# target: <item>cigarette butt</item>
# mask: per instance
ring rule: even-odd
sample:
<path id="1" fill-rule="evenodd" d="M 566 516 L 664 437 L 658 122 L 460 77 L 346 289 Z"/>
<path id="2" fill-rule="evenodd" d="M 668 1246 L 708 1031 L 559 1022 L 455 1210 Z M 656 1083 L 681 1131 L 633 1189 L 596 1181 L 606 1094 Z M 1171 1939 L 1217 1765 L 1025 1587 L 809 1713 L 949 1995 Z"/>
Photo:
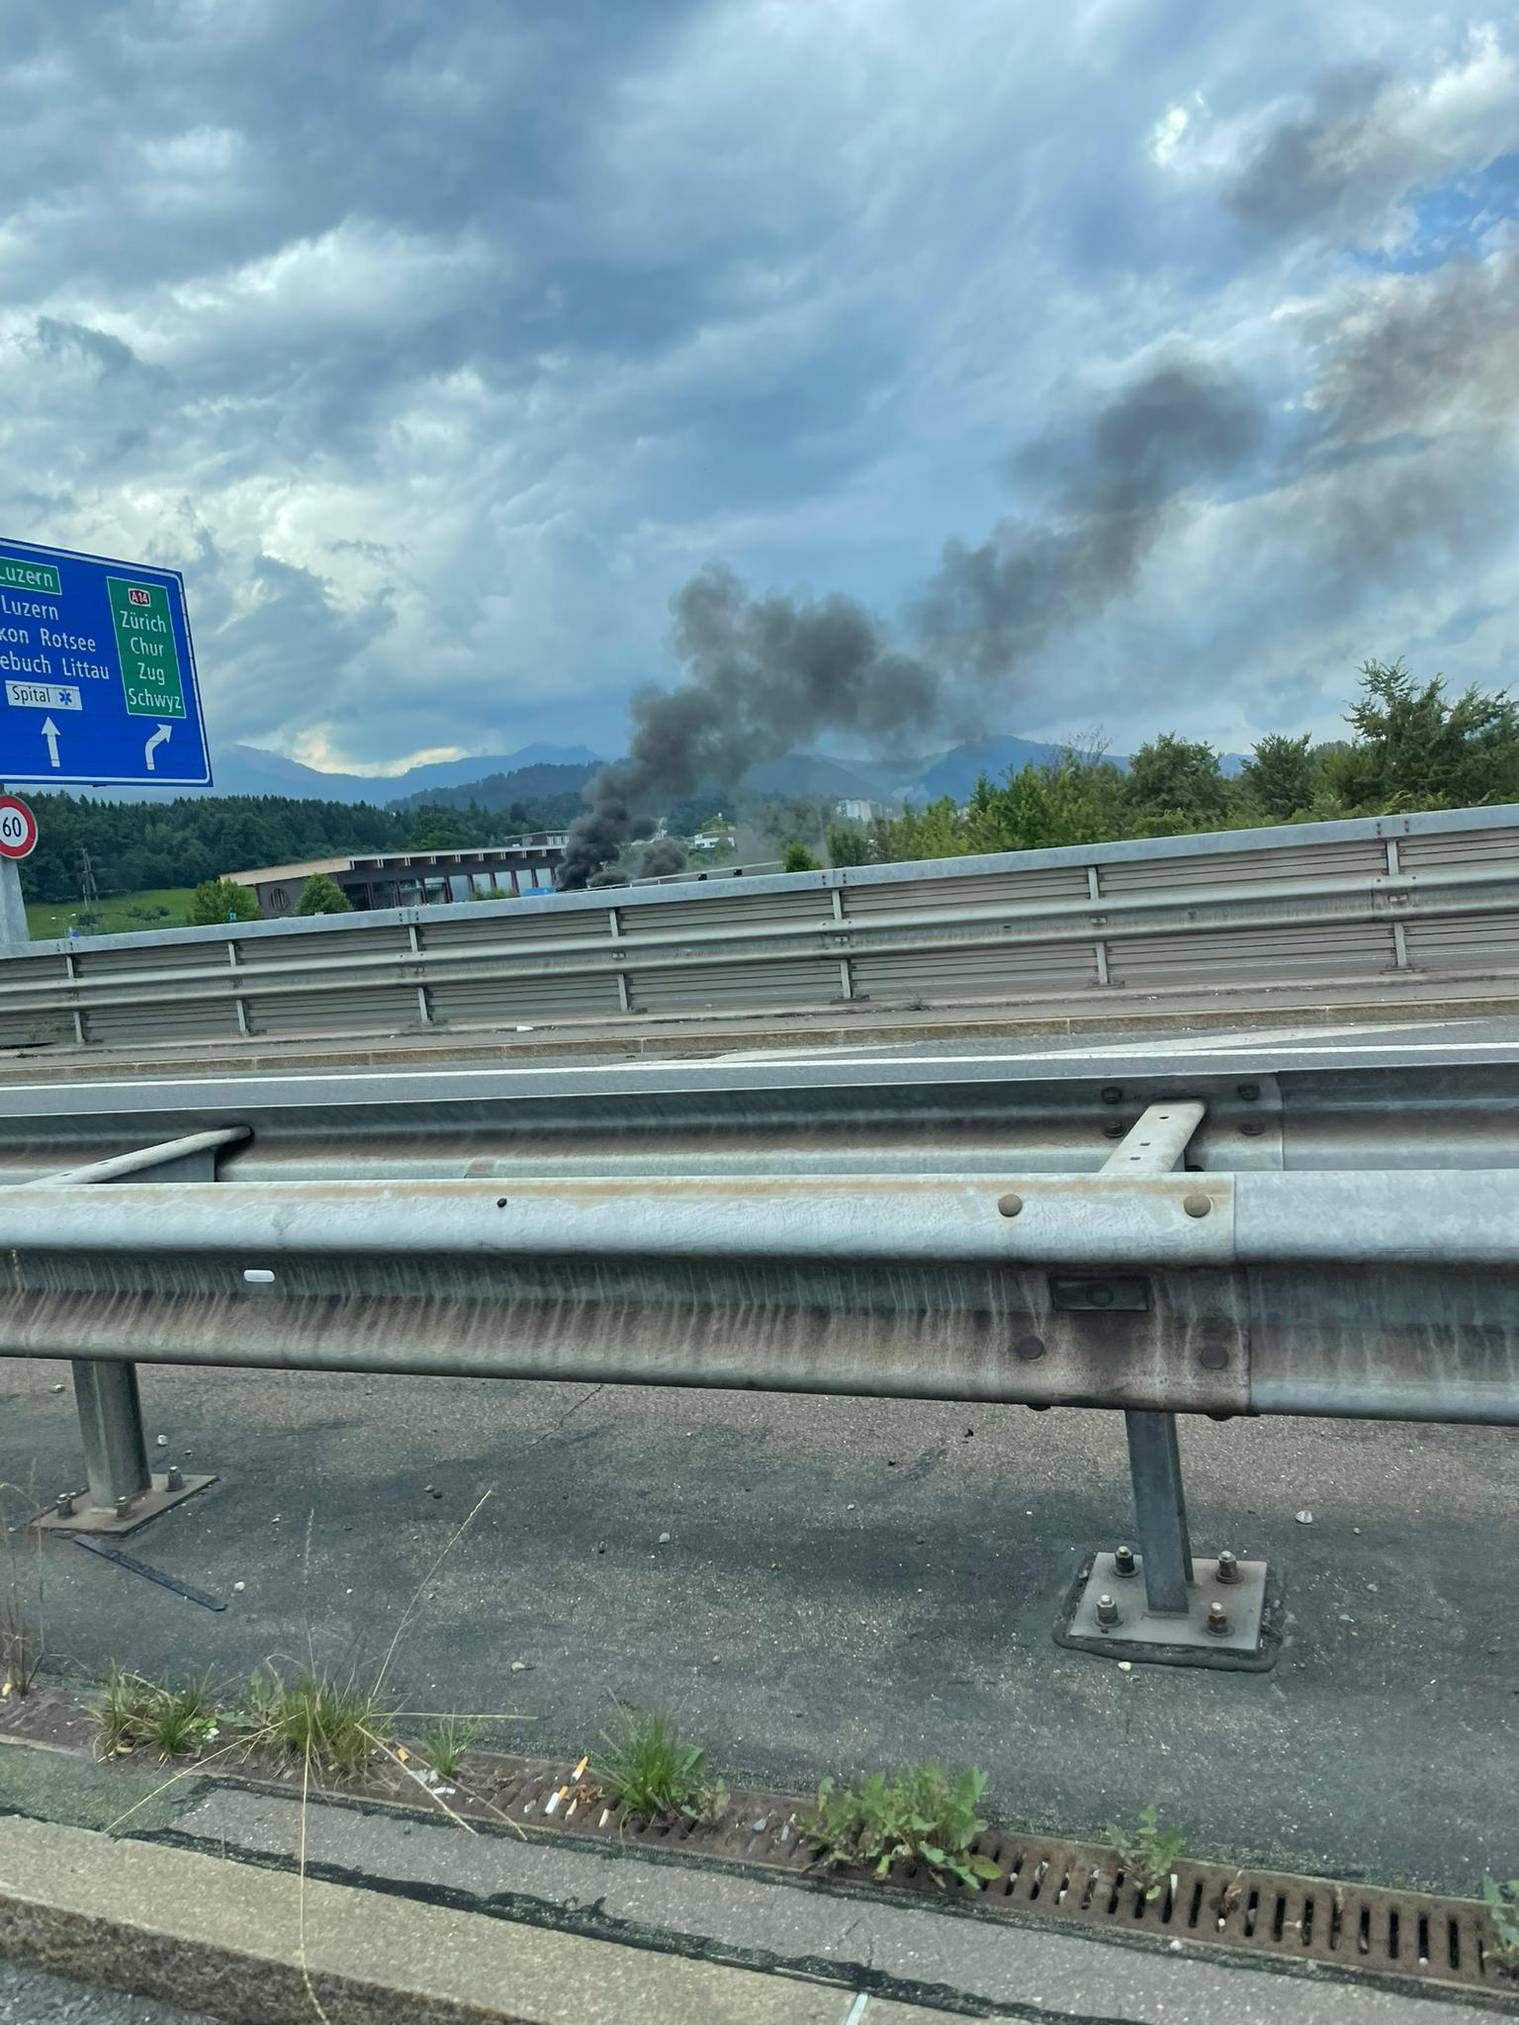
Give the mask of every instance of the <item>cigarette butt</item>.
<path id="1" fill-rule="evenodd" d="M 572 1817 L 577 1810 L 579 1803 L 578 1797 L 572 1801 L 566 1811 L 566 1819 Z"/>
<path id="2" fill-rule="evenodd" d="M 396 1756 L 403 1764 L 409 1761 L 410 1755 L 404 1747 L 398 1744 L 396 1747 Z"/>
<path id="3" fill-rule="evenodd" d="M 574 1769 L 571 1780 L 577 1781 L 582 1777 L 588 1764 L 588 1755 L 582 1757 Z"/>
<path id="4" fill-rule="evenodd" d="M 599 1826 L 605 1826 L 611 1817 L 611 1810 L 608 1808 L 603 1808 L 598 1825 Z"/>
<path id="5" fill-rule="evenodd" d="M 551 1815 L 557 1810 L 561 1797 L 561 1792 L 555 1792 L 546 1803 L 544 1809 L 545 1815 Z"/>

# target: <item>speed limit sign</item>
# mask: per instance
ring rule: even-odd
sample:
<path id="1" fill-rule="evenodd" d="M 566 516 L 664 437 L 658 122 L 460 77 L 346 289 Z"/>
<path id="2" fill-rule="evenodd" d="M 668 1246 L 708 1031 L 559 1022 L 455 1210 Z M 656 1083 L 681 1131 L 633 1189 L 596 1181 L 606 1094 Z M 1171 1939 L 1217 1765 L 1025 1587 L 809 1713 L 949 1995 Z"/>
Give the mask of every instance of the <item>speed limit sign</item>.
<path id="1" fill-rule="evenodd" d="M 0 859 L 21 860 L 33 853 L 38 841 L 38 825 L 34 813 L 25 802 L 13 795 L 0 795 Z"/>

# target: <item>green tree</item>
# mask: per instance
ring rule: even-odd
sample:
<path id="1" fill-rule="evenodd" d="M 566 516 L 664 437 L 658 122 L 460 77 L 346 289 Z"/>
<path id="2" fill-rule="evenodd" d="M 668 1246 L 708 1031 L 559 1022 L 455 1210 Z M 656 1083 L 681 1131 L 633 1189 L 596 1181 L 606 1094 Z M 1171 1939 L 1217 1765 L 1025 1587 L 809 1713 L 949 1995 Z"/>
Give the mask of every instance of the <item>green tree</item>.
<path id="1" fill-rule="evenodd" d="M 189 911 L 190 925 L 216 925 L 232 920 L 250 920 L 258 917 L 259 906 L 256 894 L 248 887 L 224 878 L 205 880 L 196 887 Z"/>
<path id="2" fill-rule="evenodd" d="M 1127 797 L 1134 824 L 1140 832 L 1163 833 L 1206 828 L 1223 820 L 1229 808 L 1229 789 L 1221 771 L 1218 756 L 1211 746 L 1166 733 L 1140 747 L 1130 762 Z"/>
<path id="3" fill-rule="evenodd" d="M 807 846 L 799 842 L 790 842 L 784 848 L 782 858 L 782 870 L 789 873 L 804 872 L 820 869 L 819 862 Z"/>
<path id="4" fill-rule="evenodd" d="M 1310 809 L 1323 786 L 1321 762 L 1313 750 L 1309 734 L 1297 738 L 1275 733 L 1266 735 L 1253 746 L 1253 758 L 1245 764 L 1240 777 L 1240 788 L 1245 801 L 1273 820 L 1285 821 Z"/>
<path id="5" fill-rule="evenodd" d="M 1482 692 L 1473 685 L 1451 702 L 1440 675 L 1421 687 L 1400 659 L 1390 664 L 1369 660 L 1360 667 L 1361 694 L 1347 715 L 1356 737 L 1348 747 L 1325 755 L 1325 778 L 1333 794 L 1351 812 L 1396 811 L 1469 806 L 1519 796 L 1519 708 L 1504 691 Z"/>
<path id="6" fill-rule="evenodd" d="M 840 822 L 829 826 L 826 835 L 826 844 L 829 862 L 834 867 L 858 866 L 870 862 L 871 855 L 869 838 L 865 832 L 856 825 Z"/>
<path id="7" fill-rule="evenodd" d="M 326 874 L 314 874 L 305 881 L 295 912 L 302 917 L 342 913 L 352 911 L 351 902 L 339 886 Z"/>

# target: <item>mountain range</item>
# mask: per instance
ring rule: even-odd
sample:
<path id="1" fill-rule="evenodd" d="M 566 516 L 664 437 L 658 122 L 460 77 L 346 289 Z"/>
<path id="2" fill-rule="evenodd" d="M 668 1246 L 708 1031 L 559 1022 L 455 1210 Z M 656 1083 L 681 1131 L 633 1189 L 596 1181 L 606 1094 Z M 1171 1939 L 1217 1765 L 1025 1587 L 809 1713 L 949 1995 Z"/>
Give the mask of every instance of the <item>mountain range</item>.
<path id="1" fill-rule="evenodd" d="M 992 735 L 931 754 L 883 760 L 838 759 L 824 755 L 793 753 L 752 768 L 741 785 L 756 793 L 880 801 L 928 801 L 947 795 L 963 801 L 982 774 L 999 781 L 1008 771 L 1058 760 L 1062 746 L 1011 735 Z M 601 757 L 584 745 L 530 744 L 514 751 L 419 764 L 394 775 L 378 776 L 323 771 L 247 744 L 231 743 L 214 754 L 215 783 L 208 793 L 223 795 L 278 795 L 349 803 L 413 801 L 430 790 L 466 788 L 491 776 L 513 775 L 539 767 L 593 769 Z M 118 790 L 119 800 L 157 799 L 152 790 Z M 1221 761 L 1226 774 L 1238 773 L 1243 756 L 1224 754 Z M 521 783 L 517 791 L 525 795 L 537 791 L 531 783 Z M 1127 757 L 1109 754 L 1116 766 L 1127 768 Z M 561 785 L 579 785 L 572 776 L 564 775 Z"/>

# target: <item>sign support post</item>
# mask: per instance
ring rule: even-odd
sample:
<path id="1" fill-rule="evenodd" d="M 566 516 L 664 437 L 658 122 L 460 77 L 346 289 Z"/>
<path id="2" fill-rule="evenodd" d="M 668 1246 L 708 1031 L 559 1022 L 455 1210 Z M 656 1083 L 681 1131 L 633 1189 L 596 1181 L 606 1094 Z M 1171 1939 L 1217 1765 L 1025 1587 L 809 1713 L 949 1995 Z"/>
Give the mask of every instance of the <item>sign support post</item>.
<path id="1" fill-rule="evenodd" d="M 28 808 L 0 789 L 0 951 L 21 950 L 29 943 L 29 930 L 20 879 L 19 861 L 35 848 L 37 835 L 35 819 Z"/>

